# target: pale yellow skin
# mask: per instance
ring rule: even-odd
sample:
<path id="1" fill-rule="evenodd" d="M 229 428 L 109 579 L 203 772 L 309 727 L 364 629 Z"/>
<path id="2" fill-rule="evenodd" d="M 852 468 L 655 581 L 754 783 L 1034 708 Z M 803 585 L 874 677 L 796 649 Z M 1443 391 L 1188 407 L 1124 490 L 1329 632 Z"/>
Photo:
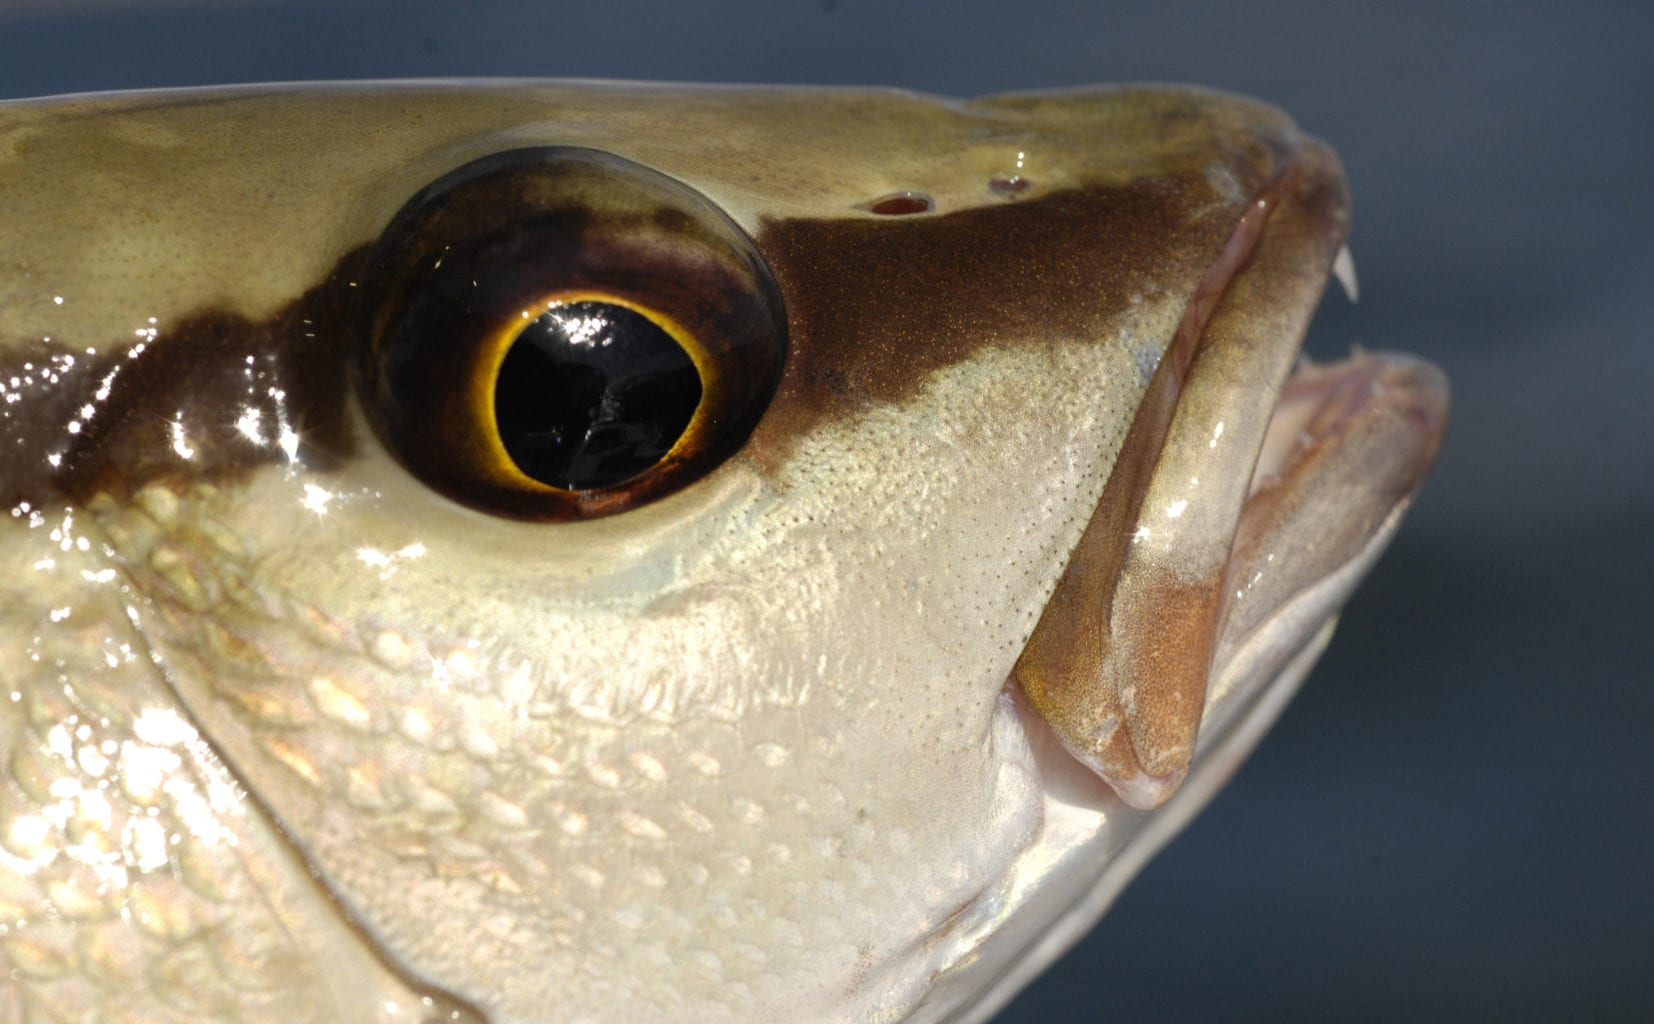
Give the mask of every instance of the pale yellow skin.
<path id="1" fill-rule="evenodd" d="M 1089 187 L 1167 197 L 1168 222 L 1075 226 L 1067 242 L 1109 281 L 1133 281 L 1126 301 L 1040 322 L 998 316 L 971 287 L 939 298 L 959 313 L 936 324 L 960 352 L 898 396 L 789 419 L 790 382 L 747 448 L 688 489 L 604 520 L 550 524 L 501 519 L 451 503 L 410 476 L 359 423 L 353 458 L 327 469 L 280 457 L 221 479 L 189 479 L 191 440 L 238 426 L 174 417 L 163 393 L 145 429 L 182 472 L 73 501 L 38 483 L 0 529 L 0 1019 L 23 1021 L 822 1021 L 980 1019 L 1090 923 L 1141 860 L 1219 786 L 1317 654 L 1332 614 L 1387 535 L 1440 434 L 1440 382 L 1415 366 L 1384 369 L 1428 421 L 1399 443 L 1392 422 L 1354 471 L 1295 484 L 1275 519 L 1253 521 L 1245 571 L 1261 597 L 1235 627 L 1209 606 L 1179 711 L 1131 652 L 1146 623 L 1199 614 L 1154 603 L 1168 579 L 1219 590 L 1271 407 L 1345 228 L 1338 170 L 1323 148 L 1303 149 L 1321 201 L 1287 199 L 1223 323 L 1268 352 L 1188 377 L 1160 464 L 1132 493 L 1144 506 L 1116 528 L 1097 506 L 1151 380 L 1203 277 L 1248 208 L 1307 144 L 1277 111 L 1208 93 L 1108 92 L 963 104 L 891 92 L 764 91 L 515 83 L 258 90 L 81 98 L 0 106 L 0 351 L 77 353 L 167 344 L 169 326 L 207 307 L 264 319 L 312 287 L 426 183 L 478 156 L 523 145 L 582 145 L 616 153 L 689 183 L 760 241 L 776 221 L 872 220 L 867 202 L 906 189 L 930 194 L 937 217 Z M 1081 537 L 1161 523 L 1191 465 L 1227 496 L 1193 501 L 1184 532 L 1090 575 L 1064 571 Z M 1058 585 L 1112 597 L 1115 641 L 1080 656 L 1063 636 L 1102 636 L 1094 619 L 1050 625 L 1028 646 Z M 1117 771 L 1097 730 L 1107 704 L 1123 728 L 1187 738 Z M 1026 649 L 1085 666 L 1089 684 L 1026 671 L 1032 706 L 1007 684 Z M 1302 566 L 1264 579 L 1279 536 L 1341 538 Z M 1183 778 L 1203 706 L 1207 722 L 1185 786 L 1157 811 L 1133 811 L 1063 753 L 1053 735 L 1139 805 L 1164 801 Z M 1015 173 L 1034 183 L 1026 195 L 993 194 L 988 179 Z M 277 426 L 262 423 L 246 443 L 280 447 Z M 1370 462 L 1405 465 L 1368 489 Z M 51 387 L 49 368 L 11 388 Z"/>

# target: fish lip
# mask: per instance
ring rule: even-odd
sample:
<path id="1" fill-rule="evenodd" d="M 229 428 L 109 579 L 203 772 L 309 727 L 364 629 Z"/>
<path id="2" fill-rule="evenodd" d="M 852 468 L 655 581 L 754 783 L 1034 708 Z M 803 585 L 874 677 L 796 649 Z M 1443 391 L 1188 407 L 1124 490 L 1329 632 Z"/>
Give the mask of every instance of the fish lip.
<path id="1" fill-rule="evenodd" d="M 1342 598 L 1304 607 L 1304 595 L 1342 575 L 1351 577 L 1341 591 L 1346 596 L 1387 545 L 1437 457 L 1447 427 L 1450 393 L 1445 375 L 1430 362 L 1402 353 L 1356 350 L 1342 360 L 1321 365 L 1302 358 L 1278 396 L 1233 541 L 1226 573 L 1225 606 L 1207 694 L 1207 715 L 1237 687 L 1268 685 L 1271 646 L 1286 646 L 1335 614 Z"/>

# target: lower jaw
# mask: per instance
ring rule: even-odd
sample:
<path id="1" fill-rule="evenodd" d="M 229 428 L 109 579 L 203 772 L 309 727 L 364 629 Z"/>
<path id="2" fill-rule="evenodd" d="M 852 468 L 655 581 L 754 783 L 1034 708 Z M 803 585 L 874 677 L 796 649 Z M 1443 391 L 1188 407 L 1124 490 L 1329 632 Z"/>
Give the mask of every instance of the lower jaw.
<path id="1" fill-rule="evenodd" d="M 1239 652 L 1282 630 L 1282 620 L 1299 621 L 1292 607 L 1325 582 L 1359 569 L 1337 599 L 1316 602 L 1321 618 L 1331 618 L 1387 542 L 1434 461 L 1447 422 L 1448 391 L 1445 377 L 1433 365 L 1404 354 L 1358 352 L 1328 365 L 1301 361 L 1284 386 L 1268 425 L 1230 551 L 1225 580 L 1225 605 L 1208 688 L 1208 702 Z M 1311 626 L 1298 622 L 1299 632 Z"/>
<path id="2" fill-rule="evenodd" d="M 1014 679 L 1007 682 L 999 714 L 1014 716 L 1024 735 L 1044 789 L 1041 830 L 1015 860 L 1010 871 L 949 921 L 948 933 L 933 946 L 941 971 L 909 1021 L 985 1022 L 1091 929 L 1142 867 L 1202 809 L 1233 774 L 1280 715 L 1331 637 L 1330 621 L 1279 666 L 1266 684 L 1233 686 L 1210 709 L 1193 768 L 1174 796 L 1152 811 L 1128 806 L 1101 777 L 1070 755 L 1048 725 L 1023 699 Z"/>

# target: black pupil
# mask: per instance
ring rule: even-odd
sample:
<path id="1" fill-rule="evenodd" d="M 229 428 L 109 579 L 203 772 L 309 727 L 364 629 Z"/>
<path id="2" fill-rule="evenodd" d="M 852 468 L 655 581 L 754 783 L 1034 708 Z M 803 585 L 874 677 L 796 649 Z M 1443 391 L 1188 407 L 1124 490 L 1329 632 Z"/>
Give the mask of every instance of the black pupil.
<path id="1" fill-rule="evenodd" d="M 700 377 L 688 354 L 667 332 L 644 315 L 624 306 L 596 300 L 554 306 L 519 334 L 503 361 L 495 387 L 495 419 L 505 450 L 524 474 L 545 484 L 574 491 L 601 488 L 624 482 L 654 466 L 675 444 L 691 420 L 703 392 Z"/>

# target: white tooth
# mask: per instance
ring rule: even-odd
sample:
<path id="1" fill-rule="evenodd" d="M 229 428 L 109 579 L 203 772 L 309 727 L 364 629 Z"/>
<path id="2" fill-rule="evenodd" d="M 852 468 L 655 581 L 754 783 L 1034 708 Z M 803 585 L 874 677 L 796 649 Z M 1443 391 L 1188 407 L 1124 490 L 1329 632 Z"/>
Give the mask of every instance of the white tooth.
<path id="1" fill-rule="evenodd" d="M 1359 290 L 1353 257 L 1347 243 L 1339 249 L 1332 267 L 1332 272 L 1343 288 L 1347 297 L 1352 304 L 1358 301 Z"/>

